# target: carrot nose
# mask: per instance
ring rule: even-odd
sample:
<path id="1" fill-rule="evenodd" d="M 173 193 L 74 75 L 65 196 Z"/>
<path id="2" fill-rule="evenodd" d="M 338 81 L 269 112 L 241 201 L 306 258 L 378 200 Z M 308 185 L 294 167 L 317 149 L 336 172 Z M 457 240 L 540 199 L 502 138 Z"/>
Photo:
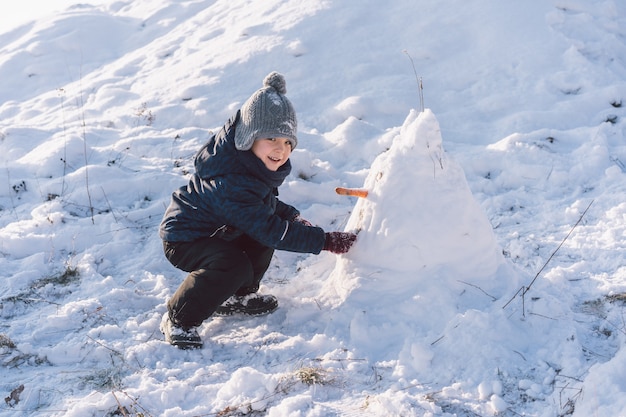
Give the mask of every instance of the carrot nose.
<path id="1" fill-rule="evenodd" d="M 336 186 L 335 191 L 338 195 L 353 196 L 362 198 L 366 198 L 368 195 L 368 190 L 362 189 L 349 188 L 341 187 L 337 187 Z"/>

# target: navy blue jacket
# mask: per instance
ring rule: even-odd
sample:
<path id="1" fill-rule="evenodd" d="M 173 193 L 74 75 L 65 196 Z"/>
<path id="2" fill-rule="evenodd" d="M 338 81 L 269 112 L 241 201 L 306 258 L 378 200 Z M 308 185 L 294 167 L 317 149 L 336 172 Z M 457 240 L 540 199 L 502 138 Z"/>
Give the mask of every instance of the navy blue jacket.
<path id="1" fill-rule="evenodd" d="M 166 242 L 188 242 L 207 237 L 219 238 L 230 241 L 245 234 L 264 245 L 275 249 L 306 253 L 320 253 L 324 244 L 325 236 L 323 229 L 304 225 L 293 220 L 299 213 L 295 208 L 278 199 L 278 189 L 292 169 L 289 160 L 275 172 L 267 169 L 261 160 L 250 151 L 240 151 L 235 148 L 234 141 L 235 126 L 239 117 L 238 113 L 199 150 L 195 158 L 195 172 L 188 183 L 174 192 L 159 229 L 160 237 Z"/>

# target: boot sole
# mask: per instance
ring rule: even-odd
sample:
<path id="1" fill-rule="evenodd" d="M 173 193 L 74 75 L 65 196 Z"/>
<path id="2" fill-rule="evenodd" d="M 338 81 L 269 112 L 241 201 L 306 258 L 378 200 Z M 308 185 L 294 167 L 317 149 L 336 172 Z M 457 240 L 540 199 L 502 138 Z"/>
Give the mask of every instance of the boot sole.
<path id="1" fill-rule="evenodd" d="M 170 341 L 166 339 L 171 345 L 183 350 L 195 349 L 199 349 L 203 347 L 203 343 L 200 341 L 201 342 L 193 341 L 180 341 L 172 340 Z"/>
<path id="2" fill-rule="evenodd" d="M 273 313 L 278 307 L 278 302 L 270 309 L 255 310 L 247 309 L 237 309 L 227 308 L 220 306 L 213 314 L 220 317 L 226 317 L 236 315 L 242 315 L 254 317 L 267 315 Z"/>

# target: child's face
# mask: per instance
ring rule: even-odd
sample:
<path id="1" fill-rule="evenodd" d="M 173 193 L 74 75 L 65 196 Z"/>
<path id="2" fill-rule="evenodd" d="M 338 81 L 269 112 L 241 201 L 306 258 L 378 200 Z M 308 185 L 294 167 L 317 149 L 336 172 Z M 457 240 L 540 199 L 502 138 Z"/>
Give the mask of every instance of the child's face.
<path id="1" fill-rule="evenodd" d="M 254 155 L 261 159 L 267 168 L 272 171 L 277 171 L 289 158 L 292 151 L 291 142 L 288 138 L 262 138 L 254 141 L 253 145 L 251 149 Z"/>

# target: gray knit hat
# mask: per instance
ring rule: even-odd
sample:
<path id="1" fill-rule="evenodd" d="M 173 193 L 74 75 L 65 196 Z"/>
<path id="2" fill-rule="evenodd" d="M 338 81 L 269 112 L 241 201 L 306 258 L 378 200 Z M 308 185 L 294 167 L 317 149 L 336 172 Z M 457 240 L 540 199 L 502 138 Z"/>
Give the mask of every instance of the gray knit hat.
<path id="1" fill-rule="evenodd" d="M 235 145 L 238 150 L 249 150 L 256 139 L 282 137 L 290 139 L 292 143 L 292 149 L 297 146 L 297 123 L 295 111 L 290 101 L 286 96 L 286 83 L 283 75 L 277 72 L 272 72 L 263 79 L 263 87 L 255 92 L 244 104 L 241 109 L 240 118 L 236 126 L 235 137 Z"/>

